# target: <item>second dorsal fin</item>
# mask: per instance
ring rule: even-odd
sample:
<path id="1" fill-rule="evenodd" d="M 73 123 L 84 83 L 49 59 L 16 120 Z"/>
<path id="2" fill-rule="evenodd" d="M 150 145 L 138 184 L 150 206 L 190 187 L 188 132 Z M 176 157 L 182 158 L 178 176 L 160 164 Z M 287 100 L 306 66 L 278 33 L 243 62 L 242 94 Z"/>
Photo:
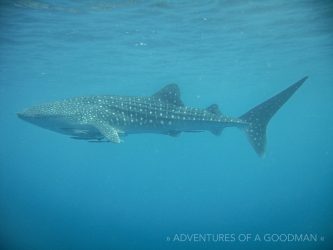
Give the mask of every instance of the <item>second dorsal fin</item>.
<path id="1" fill-rule="evenodd" d="M 170 84 L 168 85 L 167 85 L 152 96 L 155 98 L 157 98 L 166 103 L 167 103 L 179 106 L 185 106 L 180 98 L 180 92 L 179 88 L 177 84 Z"/>
<path id="2" fill-rule="evenodd" d="M 206 108 L 207 111 L 216 115 L 220 115 L 222 114 L 217 104 L 213 104 Z"/>

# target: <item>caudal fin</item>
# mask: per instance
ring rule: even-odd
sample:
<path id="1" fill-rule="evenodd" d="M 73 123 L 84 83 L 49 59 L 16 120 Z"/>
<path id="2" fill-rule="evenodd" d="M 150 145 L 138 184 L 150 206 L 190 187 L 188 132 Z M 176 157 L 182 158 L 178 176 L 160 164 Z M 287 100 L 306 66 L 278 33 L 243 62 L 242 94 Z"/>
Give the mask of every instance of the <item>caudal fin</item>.
<path id="1" fill-rule="evenodd" d="M 259 156 L 264 154 L 266 142 L 266 128 L 268 123 L 275 113 L 279 110 L 304 82 L 308 77 L 304 77 L 304 78 L 295 83 L 283 91 L 274 96 L 266 101 L 258 105 L 240 117 L 240 119 L 248 123 L 248 124 L 244 129 L 249 141 Z"/>

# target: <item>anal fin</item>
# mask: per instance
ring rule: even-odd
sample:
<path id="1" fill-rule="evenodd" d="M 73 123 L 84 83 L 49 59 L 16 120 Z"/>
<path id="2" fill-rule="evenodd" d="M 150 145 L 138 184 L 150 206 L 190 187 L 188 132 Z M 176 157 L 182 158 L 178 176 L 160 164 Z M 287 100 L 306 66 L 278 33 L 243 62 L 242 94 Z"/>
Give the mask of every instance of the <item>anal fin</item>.
<path id="1" fill-rule="evenodd" d="M 216 128 L 211 130 L 210 130 L 212 134 L 216 135 L 217 136 L 221 135 L 221 134 L 223 130 L 223 128 Z"/>
<path id="2" fill-rule="evenodd" d="M 164 134 L 174 137 L 178 137 L 181 133 L 181 131 L 180 131 L 172 130 L 174 131 L 169 131 Z"/>

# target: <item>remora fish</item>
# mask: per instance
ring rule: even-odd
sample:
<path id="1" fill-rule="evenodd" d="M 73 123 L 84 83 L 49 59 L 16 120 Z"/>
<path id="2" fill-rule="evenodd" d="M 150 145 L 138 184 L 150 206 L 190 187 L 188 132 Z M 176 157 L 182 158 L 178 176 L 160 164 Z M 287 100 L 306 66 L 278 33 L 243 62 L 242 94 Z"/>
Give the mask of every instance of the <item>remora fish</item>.
<path id="1" fill-rule="evenodd" d="M 201 109 L 185 106 L 181 100 L 179 88 L 176 84 L 169 84 L 153 95 L 148 97 L 103 95 L 78 97 L 31 107 L 23 112 L 17 114 L 19 118 L 36 125 L 56 132 L 68 135 L 72 138 L 98 142 L 108 141 L 119 144 L 122 136 L 135 133 L 155 133 L 176 136 L 183 132 L 196 132 L 209 131 L 219 136 L 224 128 L 234 126 L 244 130 L 250 142 L 259 156 L 264 154 L 266 142 L 266 127 L 272 117 L 303 83 L 308 78 L 305 77 L 283 91 L 247 112 L 238 118 L 234 118 L 223 115 L 216 104 L 212 105 L 205 109 Z"/>

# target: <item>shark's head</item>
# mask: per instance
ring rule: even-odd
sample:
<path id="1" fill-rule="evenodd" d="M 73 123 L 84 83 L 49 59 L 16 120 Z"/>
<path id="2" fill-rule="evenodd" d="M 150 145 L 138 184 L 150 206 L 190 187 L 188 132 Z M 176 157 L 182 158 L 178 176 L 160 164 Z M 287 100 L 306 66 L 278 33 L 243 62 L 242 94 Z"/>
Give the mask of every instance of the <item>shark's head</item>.
<path id="1" fill-rule="evenodd" d="M 73 110 L 65 107 L 59 103 L 51 103 L 49 104 L 45 104 L 31 107 L 27 109 L 22 112 L 17 113 L 18 117 L 23 120 L 33 124 L 47 129 L 58 131 L 59 128 L 66 127 L 72 122 L 73 118 Z"/>

